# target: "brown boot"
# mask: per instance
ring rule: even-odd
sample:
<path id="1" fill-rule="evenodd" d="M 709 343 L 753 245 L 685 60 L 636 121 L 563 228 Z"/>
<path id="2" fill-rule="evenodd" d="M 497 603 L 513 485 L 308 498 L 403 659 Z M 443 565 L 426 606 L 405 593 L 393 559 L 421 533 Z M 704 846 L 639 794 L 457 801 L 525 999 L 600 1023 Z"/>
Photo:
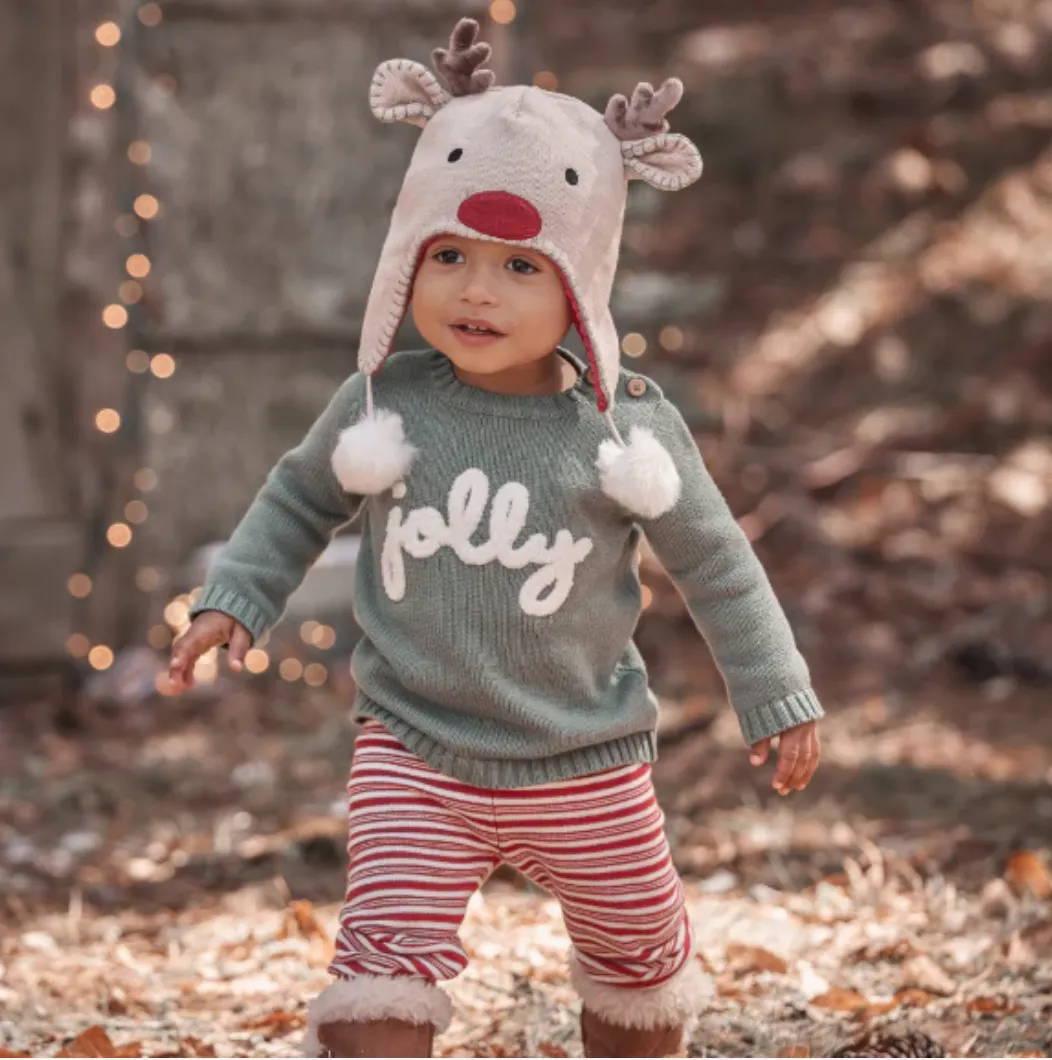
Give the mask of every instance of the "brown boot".
<path id="1" fill-rule="evenodd" d="M 324 1050 L 322 1056 L 343 1058 L 358 1057 L 386 1058 L 399 1057 L 431 1057 L 434 1028 L 430 1023 L 414 1024 L 395 1019 L 357 1022 L 341 1021 L 322 1023 L 316 1032 Z"/>
<path id="2" fill-rule="evenodd" d="M 682 1025 L 652 1029 L 630 1028 L 610 1023 L 584 1007 L 581 1017 L 581 1029 L 585 1056 L 613 1058 L 628 1057 L 648 1058 L 669 1057 L 682 1055 L 684 1044 L 684 1029 Z"/>

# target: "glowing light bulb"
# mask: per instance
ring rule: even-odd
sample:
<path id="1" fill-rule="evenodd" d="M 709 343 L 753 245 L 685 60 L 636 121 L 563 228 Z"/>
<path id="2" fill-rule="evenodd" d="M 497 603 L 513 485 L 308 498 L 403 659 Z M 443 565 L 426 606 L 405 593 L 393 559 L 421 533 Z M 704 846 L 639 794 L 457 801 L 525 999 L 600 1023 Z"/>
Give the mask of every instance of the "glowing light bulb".
<path id="1" fill-rule="evenodd" d="M 173 357 L 166 353 L 159 353 L 152 358 L 150 366 L 151 371 L 155 377 L 163 379 L 169 378 L 174 374 L 176 367 L 176 363 Z"/>
<path id="2" fill-rule="evenodd" d="M 126 260 L 125 267 L 129 275 L 140 280 L 149 274 L 151 267 L 151 263 L 149 259 L 145 254 L 139 253 L 131 254 Z"/>
<path id="3" fill-rule="evenodd" d="M 93 587 L 92 579 L 87 575 L 82 573 L 78 573 L 71 576 L 68 580 L 67 585 L 69 593 L 75 598 L 82 599 L 90 595 Z"/>
<path id="4" fill-rule="evenodd" d="M 135 577 L 137 587 L 140 591 L 147 592 L 151 592 L 157 589 L 160 585 L 161 580 L 159 571 L 152 567 L 143 567 L 138 570 Z"/>
<path id="5" fill-rule="evenodd" d="M 149 163 L 152 157 L 152 149 L 147 141 L 137 140 L 129 144 L 127 151 L 127 156 L 132 163 L 138 165 L 145 165 Z"/>
<path id="6" fill-rule="evenodd" d="M 149 629 L 147 636 L 148 645 L 156 650 L 165 650 L 172 642 L 172 635 L 170 630 L 166 625 L 156 624 Z"/>
<path id="7" fill-rule="evenodd" d="M 675 326 L 670 325 L 662 328 L 659 334 L 659 342 L 664 349 L 674 352 L 681 349 L 684 344 L 684 335 L 681 329 Z"/>
<path id="8" fill-rule="evenodd" d="M 119 413 L 115 410 L 111 408 L 103 408 L 97 412 L 95 419 L 96 428 L 103 433 L 112 434 L 119 430 L 121 423 L 121 418 Z"/>
<path id="9" fill-rule="evenodd" d="M 257 674 L 265 673 L 270 663 L 269 655 L 261 649 L 253 648 L 246 653 L 245 660 L 245 667 L 250 673 Z"/>
<path id="10" fill-rule="evenodd" d="M 113 47 L 121 40 L 121 32 L 119 26 L 114 21 L 107 21 L 99 25 L 95 31 L 95 37 L 98 44 L 104 47 Z"/>
<path id="11" fill-rule="evenodd" d="M 118 522 L 113 524 L 108 528 L 106 536 L 111 546 L 118 548 L 126 547 L 132 541 L 132 530 L 128 525 L 122 522 Z"/>
<path id="12" fill-rule="evenodd" d="M 134 280 L 128 280 L 121 283 L 118 289 L 118 295 L 123 302 L 129 304 L 133 304 L 139 302 L 143 296 L 143 289 L 141 284 Z"/>
<path id="13" fill-rule="evenodd" d="M 137 499 L 128 502 L 125 507 L 125 517 L 130 523 L 138 525 L 144 523 L 148 517 L 148 509 L 146 505 L 143 501 Z"/>
<path id="14" fill-rule="evenodd" d="M 141 194 L 134 199 L 133 208 L 135 213 L 141 218 L 147 220 L 154 218 L 159 212 L 160 206 L 158 201 L 155 196 L 148 194 Z"/>
<path id="15" fill-rule="evenodd" d="M 155 471 L 150 468 L 141 468 L 134 473 L 133 479 L 135 487 L 142 492 L 151 492 L 158 486 L 158 477 Z"/>
<path id="16" fill-rule="evenodd" d="M 304 669 L 304 680 L 310 687 L 321 687 L 326 683 L 328 675 L 326 667 L 319 663 L 311 663 Z"/>
<path id="17" fill-rule="evenodd" d="M 142 374 L 150 369 L 150 357 L 145 351 L 136 349 L 129 352 L 126 359 L 127 368 L 131 371 L 137 374 Z"/>
<path id="18" fill-rule="evenodd" d="M 92 105 L 101 110 L 105 110 L 111 108 L 116 101 L 116 95 L 115 91 L 111 85 L 103 83 L 97 85 L 91 90 L 90 97 Z"/>
<path id="19" fill-rule="evenodd" d="M 286 658 L 281 663 L 279 667 L 280 676 L 286 681 L 293 682 L 299 679 L 303 674 L 303 665 L 298 659 L 292 658 Z"/>
<path id="20" fill-rule="evenodd" d="M 97 645 L 88 652 L 88 660 L 90 665 L 96 670 L 103 671 L 111 667 L 114 661 L 114 654 L 111 648 L 106 645 Z"/>
<path id="21" fill-rule="evenodd" d="M 125 307 L 119 304 L 112 304 L 105 307 L 102 314 L 103 321 L 106 326 L 112 329 L 119 329 L 124 327 L 128 321 L 128 313 Z"/>
<path id="22" fill-rule="evenodd" d="M 640 357 L 646 352 L 647 346 L 646 339 L 641 334 L 633 332 L 625 335 L 622 341 L 622 350 L 626 356 L 634 358 Z"/>
<path id="23" fill-rule="evenodd" d="M 75 658 L 83 658 L 87 656 L 91 648 L 90 640 L 84 635 L 79 633 L 73 633 L 67 638 L 66 645 L 66 649 L 69 655 Z"/>

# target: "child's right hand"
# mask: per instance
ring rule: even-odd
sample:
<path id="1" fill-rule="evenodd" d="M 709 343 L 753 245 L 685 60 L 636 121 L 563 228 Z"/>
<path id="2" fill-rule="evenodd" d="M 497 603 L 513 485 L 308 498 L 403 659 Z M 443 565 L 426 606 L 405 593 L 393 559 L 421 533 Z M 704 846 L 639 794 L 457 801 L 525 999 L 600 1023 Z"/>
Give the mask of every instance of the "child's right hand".
<path id="1" fill-rule="evenodd" d="M 217 611 L 205 611 L 195 618 L 188 629 L 173 645 L 169 669 L 169 680 L 172 692 L 178 693 L 190 689 L 193 685 L 193 671 L 197 660 L 212 648 L 228 644 L 228 664 L 234 672 L 241 672 L 245 656 L 253 641 L 247 629 L 227 614 Z"/>

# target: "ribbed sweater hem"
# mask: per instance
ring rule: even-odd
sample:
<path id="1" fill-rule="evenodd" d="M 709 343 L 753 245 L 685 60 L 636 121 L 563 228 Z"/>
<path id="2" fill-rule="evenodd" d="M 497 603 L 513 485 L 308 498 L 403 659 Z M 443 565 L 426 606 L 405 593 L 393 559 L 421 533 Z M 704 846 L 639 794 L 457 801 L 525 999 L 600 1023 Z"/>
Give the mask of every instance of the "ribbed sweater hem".
<path id="1" fill-rule="evenodd" d="M 268 617 L 261 608 L 241 594 L 217 584 L 207 588 L 190 610 L 191 619 L 203 612 L 213 610 L 227 614 L 241 624 L 251 635 L 254 643 L 258 641 L 270 624 Z"/>
<path id="2" fill-rule="evenodd" d="M 516 789 L 573 779 L 616 767 L 656 761 L 657 755 L 656 733 L 647 730 L 543 758 L 529 759 L 507 759 L 468 757 L 459 754 L 411 726 L 391 711 L 359 692 L 355 708 L 356 717 L 372 718 L 384 725 L 404 746 L 444 775 L 476 787 L 495 789 Z"/>
<path id="3" fill-rule="evenodd" d="M 753 709 L 740 717 L 741 728 L 746 744 L 750 746 L 765 738 L 772 737 L 798 725 L 824 717 L 824 711 L 815 693 L 810 688 Z"/>

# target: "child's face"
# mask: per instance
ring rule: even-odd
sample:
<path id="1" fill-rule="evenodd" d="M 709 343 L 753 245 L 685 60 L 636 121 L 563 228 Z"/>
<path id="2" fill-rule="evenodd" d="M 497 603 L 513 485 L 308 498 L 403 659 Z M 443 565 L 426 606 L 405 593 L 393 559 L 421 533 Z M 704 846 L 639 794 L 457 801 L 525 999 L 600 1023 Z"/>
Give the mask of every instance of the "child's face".
<path id="1" fill-rule="evenodd" d="M 430 244 L 416 275 L 411 304 L 414 321 L 423 338 L 465 372 L 483 375 L 495 374 L 549 357 L 565 336 L 573 319 L 558 269 L 542 253 L 510 244 L 443 235 Z M 473 334 L 466 329 L 469 322 L 489 328 L 491 333 Z"/>

